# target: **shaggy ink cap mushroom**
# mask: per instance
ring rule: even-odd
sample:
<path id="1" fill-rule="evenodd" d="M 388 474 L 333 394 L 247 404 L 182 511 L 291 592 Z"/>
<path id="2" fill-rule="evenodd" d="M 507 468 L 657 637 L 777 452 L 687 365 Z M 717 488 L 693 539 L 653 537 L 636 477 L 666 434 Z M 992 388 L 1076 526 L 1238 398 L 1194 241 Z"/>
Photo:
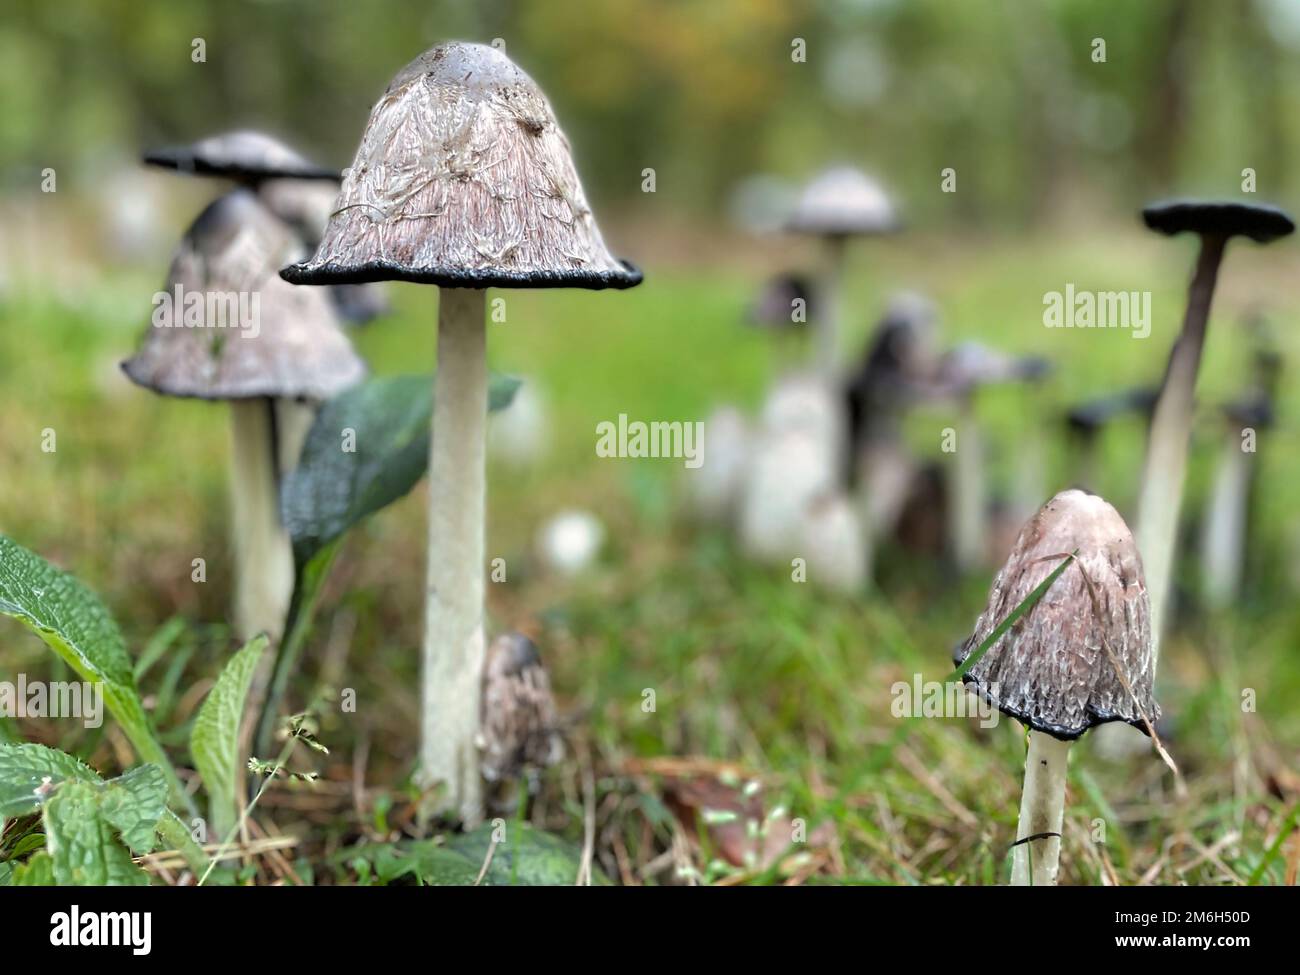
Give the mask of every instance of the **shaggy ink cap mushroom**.
<path id="1" fill-rule="evenodd" d="M 421 54 L 396 76 L 373 109 L 352 167 L 345 171 L 339 203 L 313 258 L 283 269 L 285 279 L 301 285 L 396 280 L 472 289 L 569 287 L 595 289 L 632 287 L 642 280 L 641 271 L 609 254 L 588 204 L 572 160 L 568 141 L 558 126 L 552 107 L 535 82 L 497 48 L 453 41 Z"/>
<path id="2" fill-rule="evenodd" d="M 1033 729 L 1064 741 L 1076 739 L 1094 725 L 1123 720 L 1147 732 L 1146 719 L 1154 724 L 1160 713 L 1153 696 L 1154 669 L 1150 610 L 1141 561 L 1132 535 L 1115 508 L 1098 496 L 1071 489 L 1055 495 L 1030 520 L 1021 531 L 1009 558 L 994 580 L 986 607 L 957 657 L 963 662 L 1034 589 L 1048 577 L 1064 557 L 1077 549 L 1078 555 L 1030 610 L 962 676 L 987 701 Z M 1095 604 L 1085 574 L 1096 594 Z"/>
<path id="3" fill-rule="evenodd" d="M 252 130 L 237 130 L 202 139 L 188 145 L 148 150 L 142 158 L 146 164 L 192 174 L 227 178 L 254 186 L 264 180 L 278 178 L 339 181 L 338 170 L 319 166 L 273 136 Z"/>
<path id="4" fill-rule="evenodd" d="M 1150 387 L 1138 387 L 1133 389 L 1083 402 L 1069 409 L 1066 414 L 1066 422 L 1070 429 L 1084 435 L 1094 434 L 1112 420 L 1127 413 L 1139 413 L 1149 415 L 1154 407 L 1159 391 Z"/>
<path id="5" fill-rule="evenodd" d="M 1273 206 L 1232 202 L 1183 201 L 1163 202 L 1149 205 L 1143 209 L 1143 219 L 1149 229 L 1168 235 L 1190 232 L 1205 236 L 1229 237 L 1243 236 L 1260 243 L 1267 243 L 1289 235 L 1295 231 L 1294 221 L 1284 212 Z"/>
<path id="6" fill-rule="evenodd" d="M 189 227 L 174 256 L 164 290 L 165 302 L 155 309 L 154 320 L 135 355 L 121 365 L 132 382 L 163 395 L 218 400 L 232 400 L 262 397 L 324 400 L 362 379 L 366 368 L 339 327 L 329 297 L 315 289 L 295 288 L 278 278 L 276 270 L 298 245 L 288 227 L 269 213 L 252 192 L 240 188 L 213 201 Z M 239 305 L 251 311 L 253 295 L 257 296 L 256 330 L 241 328 Z M 192 313 L 186 310 L 186 296 L 203 304 Z M 206 321 L 219 304 L 224 307 L 219 321 Z M 178 287 L 182 304 L 175 304 Z"/>
<path id="7" fill-rule="evenodd" d="M 885 190 L 866 174 L 852 166 L 840 165 L 825 170 L 808 183 L 802 192 L 788 221 L 786 228 L 793 232 L 828 237 L 870 236 L 892 233 L 901 228 L 894 205 Z"/>

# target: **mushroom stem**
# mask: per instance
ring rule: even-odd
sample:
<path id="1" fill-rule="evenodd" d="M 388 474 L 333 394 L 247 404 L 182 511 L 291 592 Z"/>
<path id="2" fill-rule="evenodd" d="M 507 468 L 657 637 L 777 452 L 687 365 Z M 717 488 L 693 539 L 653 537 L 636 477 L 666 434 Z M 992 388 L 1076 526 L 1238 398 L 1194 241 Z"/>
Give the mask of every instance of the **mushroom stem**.
<path id="1" fill-rule="evenodd" d="M 1013 849 L 1012 886 L 1054 886 L 1057 882 L 1063 820 L 1068 754 L 1071 743 L 1041 732 L 1030 730 L 1024 782 L 1016 840 L 1053 833 L 1027 842 L 1019 842 Z"/>
<path id="2" fill-rule="evenodd" d="M 264 398 L 231 401 L 231 489 L 234 562 L 234 618 L 236 634 L 244 642 L 263 632 L 276 642 L 281 636 L 295 580 L 291 542 L 281 519 L 278 492 L 280 447 L 275 400 Z"/>
<path id="3" fill-rule="evenodd" d="M 827 268 L 821 304 L 822 308 L 816 319 L 815 331 L 815 355 L 817 372 L 828 382 L 834 383 L 838 377 L 839 346 L 843 305 L 843 272 L 846 248 L 846 237 L 836 235 L 827 238 Z"/>
<path id="4" fill-rule="evenodd" d="M 987 503 L 981 431 L 970 394 L 962 398 L 960 410 L 960 432 L 954 459 L 953 496 L 950 501 L 951 533 L 954 559 L 959 570 L 965 572 L 977 567 L 985 558 L 987 548 L 985 526 Z"/>
<path id="5" fill-rule="evenodd" d="M 443 789 L 437 807 L 451 812 L 468 826 L 481 819 L 480 765 L 476 742 L 484 651 L 485 440 L 488 398 L 486 357 L 485 290 L 440 289 L 437 380 L 434 387 L 430 480 L 425 629 L 422 662 L 422 737 L 417 781 L 426 788 L 439 783 Z"/>
<path id="6" fill-rule="evenodd" d="M 1220 463 L 1216 473 L 1203 529 L 1201 565 L 1203 598 L 1208 606 L 1214 609 L 1225 609 L 1239 593 L 1243 565 L 1248 501 L 1252 476 L 1251 457 L 1243 448 L 1239 438 L 1234 430 L 1225 442 Z"/>
<path id="7" fill-rule="evenodd" d="M 1207 235 L 1201 238 L 1201 249 L 1189 289 L 1188 302 L 1182 330 L 1172 350 L 1152 420 L 1137 514 L 1137 540 L 1147 581 L 1151 607 L 1154 661 L 1158 657 L 1159 639 L 1171 584 L 1177 529 L 1191 428 L 1195 383 L 1203 348 L 1214 288 L 1226 241 L 1223 236 Z"/>

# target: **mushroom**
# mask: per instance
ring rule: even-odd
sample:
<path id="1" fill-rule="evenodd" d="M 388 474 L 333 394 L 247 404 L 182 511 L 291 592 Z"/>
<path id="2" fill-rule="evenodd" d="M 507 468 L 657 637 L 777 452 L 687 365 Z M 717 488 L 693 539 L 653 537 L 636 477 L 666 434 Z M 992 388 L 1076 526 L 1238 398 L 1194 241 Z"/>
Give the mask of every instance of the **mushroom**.
<path id="1" fill-rule="evenodd" d="M 153 323 L 135 355 L 121 365 L 134 383 L 167 396 L 229 401 L 232 425 L 231 455 L 232 527 L 235 556 L 235 631 L 244 641 L 262 632 L 279 639 L 292 594 L 294 569 L 290 540 L 280 518 L 278 480 L 294 467 L 315 412 L 310 403 L 324 400 L 361 379 L 366 370 L 339 327 L 331 305 L 320 293 L 287 285 L 276 275 L 282 261 L 297 248 L 290 232 L 248 190 L 238 189 L 218 198 L 203 211 L 187 231 L 172 262 L 165 291 L 156 297 Z"/>
<path id="2" fill-rule="evenodd" d="M 521 632 L 510 632 L 497 637 L 487 650 L 482 683 L 482 722 L 479 740 L 484 778 L 489 782 L 509 781 L 523 775 L 535 776 L 542 769 L 558 762 L 563 756 L 563 746 L 556 709 L 548 676 L 535 643 Z"/>
<path id="3" fill-rule="evenodd" d="M 1150 610 L 1140 555 L 1126 524 L 1113 507 L 1100 497 L 1072 488 L 1055 495 L 1024 526 L 1009 558 L 992 583 L 987 606 L 954 659 L 960 665 L 1072 554 L 1072 561 L 1032 607 L 962 674 L 963 680 L 987 701 L 1028 727 L 1028 746 L 1016 844 L 1013 848 L 1012 885 L 1055 885 L 1058 872 L 1069 745 L 1096 724 L 1123 720 L 1149 733 L 1160 712 L 1153 697 L 1154 659 Z"/>
<path id="4" fill-rule="evenodd" d="M 1099 487 L 1097 456 L 1100 436 L 1107 425 L 1122 416 L 1135 412 L 1144 414 L 1149 419 L 1158 395 L 1158 389 L 1138 387 L 1079 403 L 1067 411 L 1065 419 L 1073 445 L 1072 452 L 1076 459 L 1075 486 L 1089 490 Z"/>
<path id="5" fill-rule="evenodd" d="M 957 404 L 959 412 L 959 438 L 955 448 L 953 483 L 948 510 L 951 553 L 959 571 L 968 571 L 983 563 L 989 551 L 989 514 L 982 430 L 975 408 L 975 395 L 980 387 L 996 383 L 1038 381 L 1051 368 L 1046 361 L 1037 357 L 1015 358 L 975 343 L 965 343 L 950 350 L 939 366 L 937 383 Z"/>
<path id="6" fill-rule="evenodd" d="M 1225 436 L 1202 528 L 1201 551 L 1201 572 L 1202 598 L 1208 608 L 1220 610 L 1230 607 L 1239 594 L 1247 546 L 1249 504 L 1256 472 L 1253 453 L 1245 449 L 1241 435 L 1246 428 L 1261 430 L 1271 426 L 1274 418 L 1272 398 L 1260 393 L 1226 405 L 1223 410 Z"/>
<path id="7" fill-rule="evenodd" d="M 1210 307 L 1220 262 L 1229 239 L 1240 235 L 1263 244 L 1293 233 L 1295 224 L 1287 214 L 1273 207 L 1239 203 L 1178 201 L 1147 206 L 1143 211 L 1144 222 L 1151 229 L 1167 235 L 1193 231 L 1200 239 L 1200 249 L 1195 271 L 1189 287 L 1188 304 L 1181 332 L 1172 349 L 1151 425 L 1137 513 L 1137 538 L 1149 582 L 1156 654 L 1158 658 L 1160 628 L 1165 613 L 1172 572 L 1192 418 L 1194 389 L 1207 328 Z"/>
<path id="8" fill-rule="evenodd" d="M 819 372 L 829 382 L 835 382 L 838 364 L 842 309 L 842 279 L 847 241 L 852 237 L 881 235 L 898 231 L 899 225 L 894 205 L 882 187 L 864 173 L 852 166 L 840 165 L 825 170 L 811 181 L 802 192 L 787 224 L 789 231 L 821 237 L 825 242 L 827 250 L 827 275 L 818 316 L 814 319 L 816 336 L 816 361 Z"/>
<path id="9" fill-rule="evenodd" d="M 479 820 L 482 794 L 474 742 L 479 722 L 478 682 L 483 660 L 485 449 L 487 394 L 485 303 L 487 288 L 629 288 L 641 282 L 641 272 L 610 255 L 595 222 L 551 106 L 535 82 L 497 48 L 455 41 L 428 50 L 399 72 L 373 108 L 352 166 L 345 173 L 339 202 L 313 258 L 283 269 L 282 277 L 298 285 L 400 280 L 439 286 L 438 377 L 434 389 L 421 743 L 417 780 L 424 786 L 444 785 L 440 801 L 467 824 Z"/>
<path id="10" fill-rule="evenodd" d="M 733 523 L 743 492 L 750 460 L 753 437 L 748 420 L 736 406 L 724 405 L 714 409 L 704 420 L 703 441 L 707 446 L 700 467 L 686 470 L 690 502 L 693 513 L 704 523 Z"/>
<path id="11" fill-rule="evenodd" d="M 225 178 L 256 192 L 270 211 L 292 227 L 308 250 L 316 249 L 338 197 L 340 173 L 336 170 L 320 166 L 272 135 L 251 130 L 237 130 L 202 139 L 192 144 L 148 151 L 142 158 L 146 164 L 202 176 Z M 378 285 L 342 285 L 330 290 L 338 312 L 347 322 L 362 324 L 389 312 L 389 306 Z"/>

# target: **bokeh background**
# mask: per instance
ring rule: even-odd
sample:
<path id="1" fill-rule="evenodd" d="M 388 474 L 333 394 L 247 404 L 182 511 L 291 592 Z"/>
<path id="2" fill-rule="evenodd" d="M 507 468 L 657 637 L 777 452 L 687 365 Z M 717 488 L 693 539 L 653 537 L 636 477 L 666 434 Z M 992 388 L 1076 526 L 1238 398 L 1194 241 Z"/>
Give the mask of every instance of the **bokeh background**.
<path id="1" fill-rule="evenodd" d="M 587 805 L 596 809 L 598 864 L 625 883 L 777 879 L 983 884 L 1000 880 L 1014 827 L 1023 742 L 1012 721 L 985 733 L 960 720 L 899 722 L 889 714 L 889 685 L 917 673 L 940 680 L 983 603 L 993 568 L 959 577 L 942 560 L 889 549 L 877 555 L 879 585 L 845 596 L 791 584 L 788 572 L 747 564 L 727 532 L 686 518 L 681 461 L 597 459 L 595 425 L 617 417 L 697 421 L 722 402 L 755 412 L 792 350 L 744 324 L 746 309 L 769 273 L 819 270 L 819 248 L 777 229 L 794 191 L 825 164 L 846 161 L 872 172 L 898 199 L 907 231 L 850 249 L 846 329 L 854 357 L 896 289 L 920 289 L 938 302 L 945 344 L 971 339 L 1055 362 L 1053 378 L 1032 400 L 1013 387 L 983 393 L 995 497 L 1013 495 L 1028 432 L 1047 435 L 1051 489 L 1067 486 L 1074 466 L 1061 415 L 1073 402 L 1159 379 L 1179 323 L 1195 244 L 1146 233 L 1136 212 L 1149 199 L 1187 193 L 1300 205 L 1300 6 L 1290 0 L 1055 0 L 1039 3 L 908 0 L 654 2 L 117 2 L 9 0 L 0 46 L 0 530 L 80 576 L 106 599 L 136 649 L 163 646 L 142 678 L 158 725 L 177 744 L 232 644 L 227 632 L 226 415 L 218 406 L 161 399 L 129 385 L 116 366 L 138 341 L 177 238 L 219 186 L 138 166 L 139 150 L 245 126 L 269 129 L 324 163 L 347 166 L 371 106 L 398 68 L 440 39 L 498 39 L 551 97 L 607 241 L 646 270 L 646 284 L 628 293 L 519 292 L 490 334 L 492 366 L 533 383 L 546 409 L 544 450 L 525 464 L 498 457 L 489 473 L 489 553 L 508 559 L 509 582 L 488 587 L 493 628 L 525 627 L 537 637 L 571 727 L 568 758 L 545 778 L 530 814 L 539 825 L 580 837 Z M 1072 782 L 1064 877 L 1070 883 L 1293 883 L 1300 752 L 1300 524 L 1293 486 L 1300 480 L 1296 245 L 1231 248 L 1215 300 L 1184 512 L 1185 534 L 1194 540 L 1222 436 L 1214 408 L 1246 386 L 1262 320 L 1286 363 L 1276 427 L 1261 433 L 1246 592 L 1228 614 L 1197 609 L 1195 549 L 1178 562 L 1183 609 L 1162 653 L 1160 695 L 1188 795 L 1153 756 L 1115 761 L 1080 747 Z M 360 528 L 341 556 L 295 693 L 300 704 L 320 685 L 358 687 L 359 713 L 325 720 L 321 735 L 335 750 L 315 793 L 290 785 L 267 797 L 270 827 L 309 836 L 300 853 L 407 828 L 414 743 L 426 485 Z M 745 803 L 735 783 L 763 780 L 764 813 L 804 817 L 816 835 L 806 862 L 753 871 L 692 811 Z M 352 334 L 376 374 L 422 371 L 434 365 L 435 289 L 393 285 L 394 314 Z M 1070 282 L 1080 289 L 1152 291 L 1152 336 L 1043 328 L 1043 295 Z M 545 569 L 534 540 L 548 517 L 574 507 L 596 514 L 607 539 L 597 566 L 573 579 Z M 1129 515 L 1137 490 L 1144 436 L 1135 417 L 1106 436 L 1098 490 Z M 18 722 L 5 732 L 65 745 L 106 765 L 130 760 L 119 737 Z M 39 642 L 0 624 L 0 672 L 50 670 Z M 943 465 L 939 433 L 953 418 L 938 407 L 909 419 L 907 440 L 918 456 Z M 208 559 L 208 583 L 190 582 L 191 559 Z M 1091 843 L 1088 823 L 1109 823 L 1109 843 Z M 941 170 L 956 170 L 957 193 L 940 192 Z M 1243 169 L 1255 170 L 1258 193 L 1242 194 Z M 1257 691 L 1257 711 L 1241 710 L 1242 688 Z M 643 689 L 657 690 L 657 712 L 642 711 Z M 40 450 L 44 429 L 57 431 L 57 451 Z M 206 41 L 206 63 L 191 61 L 193 39 Z M 57 191 L 42 192 L 43 170 L 56 171 Z"/>

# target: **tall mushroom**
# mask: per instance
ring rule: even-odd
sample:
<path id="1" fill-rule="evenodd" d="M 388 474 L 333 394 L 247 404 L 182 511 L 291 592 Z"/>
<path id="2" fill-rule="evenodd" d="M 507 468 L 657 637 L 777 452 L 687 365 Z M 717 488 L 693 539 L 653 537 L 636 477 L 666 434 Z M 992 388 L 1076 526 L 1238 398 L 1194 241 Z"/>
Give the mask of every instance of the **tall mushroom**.
<path id="1" fill-rule="evenodd" d="M 1113 721 L 1127 722 L 1149 732 L 1159 713 L 1153 697 L 1154 663 L 1150 610 L 1140 557 L 1130 531 L 1114 508 L 1101 498 L 1072 488 L 1053 497 L 1025 524 L 1007 561 L 994 580 L 987 606 L 955 656 L 959 665 L 1072 553 L 1078 554 L 1035 604 L 968 669 L 962 678 L 984 699 L 1028 727 L 1028 748 L 1012 875 L 1012 885 L 1055 885 L 1058 872 L 1069 746 L 1092 726 Z"/>
<path id="2" fill-rule="evenodd" d="M 442 783 L 444 805 L 467 823 L 480 817 L 481 795 L 475 739 L 479 721 L 478 687 L 484 655 L 484 443 L 487 402 L 485 303 L 487 288 L 628 288 L 641 282 L 641 272 L 610 255 L 595 222 L 551 106 L 534 81 L 495 47 L 453 41 L 428 50 L 399 72 L 373 108 L 352 167 L 345 172 L 339 204 L 312 259 L 283 269 L 286 280 L 304 285 L 399 280 L 439 285 L 438 378 L 434 390 L 421 746 L 417 780 L 426 786 Z"/>
<path id="3" fill-rule="evenodd" d="M 1155 648 L 1158 657 L 1160 631 L 1172 578 L 1177 530 L 1192 419 L 1194 389 L 1206 334 L 1211 303 L 1220 264 L 1229 238 L 1240 235 L 1265 244 L 1294 232 L 1294 222 L 1286 213 L 1272 207 L 1230 202 L 1200 202 L 1180 201 L 1147 206 L 1142 213 L 1148 228 L 1169 235 L 1192 231 L 1200 237 L 1200 251 L 1189 289 L 1188 302 L 1181 333 L 1173 346 L 1152 421 L 1137 513 L 1137 539 L 1149 580 Z"/>
<path id="4" fill-rule="evenodd" d="M 899 225 L 894 205 L 882 187 L 864 173 L 852 166 L 842 165 L 824 170 L 805 187 L 787 224 L 789 231 L 823 238 L 827 249 L 827 267 L 818 316 L 813 320 L 816 337 L 816 364 L 821 375 L 828 382 L 836 382 L 843 313 L 842 281 L 847 243 L 851 237 L 880 235 L 895 232 Z"/>
<path id="5" fill-rule="evenodd" d="M 1158 389 L 1139 387 L 1077 403 L 1066 412 L 1065 420 L 1072 443 L 1071 453 L 1075 456 L 1075 486 L 1091 491 L 1099 487 L 1097 455 L 1102 432 L 1108 424 L 1124 415 L 1135 412 L 1142 413 L 1149 419 L 1158 395 Z"/>
<path id="6" fill-rule="evenodd" d="M 190 144 L 146 151 L 142 158 L 146 164 L 193 175 L 226 179 L 256 192 L 271 212 L 294 228 L 308 251 L 316 248 L 338 196 L 340 172 L 315 163 L 274 136 L 253 130 L 236 130 L 204 138 Z M 338 312 L 346 321 L 360 325 L 387 312 L 389 306 L 376 285 L 342 285 L 330 291 Z"/>
<path id="7" fill-rule="evenodd" d="M 235 629 L 242 640 L 263 632 L 278 640 L 291 599 L 294 575 L 291 545 L 280 518 L 278 481 L 294 465 L 314 412 L 305 403 L 324 400 L 363 378 L 364 366 L 339 328 L 330 302 L 314 290 L 293 288 L 277 276 L 278 267 L 298 248 L 287 227 L 268 212 L 249 191 L 240 189 L 218 198 L 201 213 L 186 233 L 171 264 L 166 291 L 156 295 L 153 322 L 136 354 L 121 365 L 131 381 L 163 395 L 229 401 L 232 421 L 231 459 L 232 529 L 235 557 Z"/>

